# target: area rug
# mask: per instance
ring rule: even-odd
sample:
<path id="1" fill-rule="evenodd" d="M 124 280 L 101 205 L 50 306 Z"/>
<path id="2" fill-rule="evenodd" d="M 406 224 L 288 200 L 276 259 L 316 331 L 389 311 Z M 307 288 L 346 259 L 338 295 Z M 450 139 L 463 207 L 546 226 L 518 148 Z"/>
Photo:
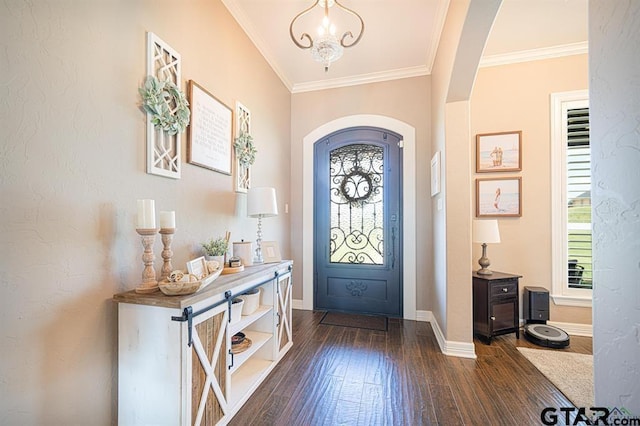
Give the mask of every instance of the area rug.
<path id="1" fill-rule="evenodd" d="M 380 316 L 364 315 L 335 312 L 326 312 L 320 322 L 320 324 L 329 325 L 367 329 L 383 331 L 387 331 L 388 325 L 388 321 L 387 317 Z"/>
<path id="2" fill-rule="evenodd" d="M 528 348 L 518 347 L 519 352 L 524 356 L 544 375 L 577 407 L 591 407 L 594 405 L 593 378 L 593 356 L 590 355 L 566 352 L 559 350 L 541 350 Z"/>

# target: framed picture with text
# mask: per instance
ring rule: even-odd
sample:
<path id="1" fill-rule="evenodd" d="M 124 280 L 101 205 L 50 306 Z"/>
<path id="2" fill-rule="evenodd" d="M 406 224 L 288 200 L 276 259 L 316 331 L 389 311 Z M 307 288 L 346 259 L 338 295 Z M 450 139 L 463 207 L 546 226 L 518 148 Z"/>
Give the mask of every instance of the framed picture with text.
<path id="1" fill-rule="evenodd" d="M 231 176 L 232 164 L 232 133 L 233 129 L 232 110 L 191 79 L 188 88 L 191 113 L 190 124 L 188 128 L 187 162 L 199 166 L 213 170 Z"/>

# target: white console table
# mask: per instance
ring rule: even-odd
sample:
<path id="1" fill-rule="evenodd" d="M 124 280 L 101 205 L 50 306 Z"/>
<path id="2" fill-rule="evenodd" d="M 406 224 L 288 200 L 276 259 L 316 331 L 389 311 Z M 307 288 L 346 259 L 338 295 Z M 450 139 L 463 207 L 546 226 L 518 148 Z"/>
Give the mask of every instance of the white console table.
<path id="1" fill-rule="evenodd" d="M 114 295 L 114 299 L 118 304 L 118 424 L 123 425 L 203 425 L 226 424 L 248 399 L 292 345 L 291 303 L 292 299 L 291 260 L 277 263 L 252 266 L 237 274 L 223 275 L 198 293 L 184 296 L 166 296 L 160 292 L 149 294 L 140 294 L 131 291 Z M 240 321 L 230 325 L 231 299 L 255 287 L 262 287 L 260 305 L 253 314 L 241 317 Z M 253 342 L 250 348 L 235 355 L 231 353 L 231 337 L 240 330 Z"/>

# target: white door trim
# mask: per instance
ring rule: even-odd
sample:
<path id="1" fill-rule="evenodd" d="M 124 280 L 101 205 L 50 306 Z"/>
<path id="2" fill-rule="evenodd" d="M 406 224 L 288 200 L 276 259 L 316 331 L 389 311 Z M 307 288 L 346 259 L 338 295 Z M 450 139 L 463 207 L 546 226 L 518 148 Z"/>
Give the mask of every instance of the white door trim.
<path id="1" fill-rule="evenodd" d="M 387 116 L 362 114 L 343 117 L 324 124 L 313 130 L 303 138 L 303 220 L 302 224 L 303 298 L 302 303 L 303 309 L 313 310 L 313 258 L 314 240 L 313 219 L 314 143 L 323 137 L 336 131 L 352 127 L 369 126 L 385 129 L 395 132 L 402 136 L 404 142 L 403 155 L 403 225 L 404 229 L 403 246 L 403 319 L 416 320 L 416 190 L 416 172 L 415 167 L 416 161 L 415 128 L 406 123 Z"/>

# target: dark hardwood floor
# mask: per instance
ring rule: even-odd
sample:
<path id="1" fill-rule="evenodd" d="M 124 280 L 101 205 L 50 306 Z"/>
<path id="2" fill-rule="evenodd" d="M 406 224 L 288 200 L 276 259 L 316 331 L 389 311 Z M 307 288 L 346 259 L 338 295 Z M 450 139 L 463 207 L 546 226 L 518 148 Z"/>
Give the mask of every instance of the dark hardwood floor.
<path id="1" fill-rule="evenodd" d="M 573 406 L 558 389 L 516 350 L 518 346 L 536 347 L 522 338 L 516 339 L 515 334 L 496 337 L 490 346 L 475 340 L 477 360 L 446 356 L 441 353 L 430 323 L 390 319 L 388 332 L 318 324 L 324 312 L 293 310 L 294 346 L 229 424 L 236 425 L 481 425 L 541 425 L 540 413 L 544 407 L 569 407 Z M 591 338 L 572 336 L 569 351 L 592 354 Z"/>

